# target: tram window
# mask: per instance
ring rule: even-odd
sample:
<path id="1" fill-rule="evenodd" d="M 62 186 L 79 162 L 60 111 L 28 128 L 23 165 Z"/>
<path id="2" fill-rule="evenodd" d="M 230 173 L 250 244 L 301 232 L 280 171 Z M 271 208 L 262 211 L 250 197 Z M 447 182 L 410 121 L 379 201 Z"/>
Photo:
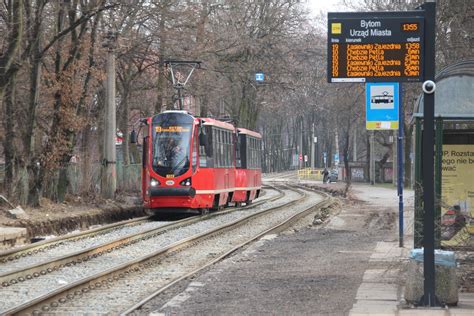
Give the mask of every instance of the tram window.
<path id="1" fill-rule="evenodd" d="M 251 149 L 252 140 L 253 139 L 249 138 L 247 140 L 247 168 L 250 169 L 252 168 L 252 147 Z"/>
<path id="2" fill-rule="evenodd" d="M 234 139 L 234 133 L 230 132 L 229 135 L 229 167 L 234 167 L 235 154 Z"/>
<path id="3" fill-rule="evenodd" d="M 259 170 L 261 167 L 261 150 L 262 152 L 261 143 L 261 139 L 257 140 L 257 156 L 256 160 L 257 158 L 256 164 L 257 164 L 256 166 Z"/>
<path id="4" fill-rule="evenodd" d="M 206 167 L 212 168 L 214 164 L 213 153 L 216 150 L 212 149 L 215 148 L 213 144 L 213 139 L 215 138 L 213 135 L 213 131 L 211 126 L 205 126 L 204 129 L 205 132 L 207 145 L 205 144 L 199 144 L 199 164 L 201 168 L 208 168 Z"/>
<path id="5" fill-rule="evenodd" d="M 223 143 L 223 151 L 224 163 L 224 167 L 228 167 L 228 153 L 227 149 L 228 147 L 228 143 L 227 139 L 228 133 L 229 132 L 225 131 L 223 133 L 224 138 Z"/>
<path id="6" fill-rule="evenodd" d="M 252 169 L 255 169 L 255 139 L 252 138 L 252 143 L 251 141 L 252 145 L 251 152 L 252 158 L 251 156 L 252 162 Z"/>
<path id="7" fill-rule="evenodd" d="M 252 140 L 249 136 L 247 139 L 247 169 L 252 169 Z"/>
<path id="8" fill-rule="evenodd" d="M 260 169 L 261 167 L 261 141 L 262 140 L 251 137 L 247 137 L 246 142 L 245 151 L 246 149 L 245 158 L 243 153 L 241 153 L 242 160 L 242 164 L 245 159 L 245 168 L 252 169 Z"/>
<path id="9" fill-rule="evenodd" d="M 198 156 L 199 147 L 198 144 L 198 133 L 197 128 L 194 134 L 194 141 L 192 151 L 192 169 L 193 173 L 195 172 L 197 168 Z"/>
<path id="10" fill-rule="evenodd" d="M 219 160 L 220 152 L 220 148 L 219 144 L 220 136 L 220 131 L 217 129 L 214 130 L 215 134 L 215 140 L 213 146 L 215 149 L 214 159 L 215 161 L 215 167 L 220 167 L 220 158 Z"/>
<path id="11" fill-rule="evenodd" d="M 225 150 L 226 154 L 226 167 L 230 168 L 231 164 L 230 160 L 231 162 L 230 156 L 231 158 L 231 154 L 230 143 L 231 145 L 230 138 L 230 132 L 226 132 L 226 146 Z"/>
<path id="12" fill-rule="evenodd" d="M 223 147 L 224 144 L 223 143 L 224 133 L 221 129 L 219 132 L 220 137 L 219 140 L 219 167 L 223 167 L 224 166 Z"/>
<path id="13" fill-rule="evenodd" d="M 149 138 L 149 136 L 145 136 L 143 140 L 142 164 L 145 168 L 148 162 Z"/>
<path id="14" fill-rule="evenodd" d="M 232 165 L 232 145 L 231 136 L 231 132 L 228 132 L 227 138 L 228 142 L 227 147 L 228 163 L 228 167 L 231 167 Z"/>
<path id="15" fill-rule="evenodd" d="M 226 153 L 227 145 L 227 131 L 223 131 L 222 134 L 223 137 L 222 142 L 222 153 L 223 163 L 222 167 L 227 167 L 227 151 Z"/>
<path id="16" fill-rule="evenodd" d="M 240 168 L 242 167 L 241 160 L 241 155 L 240 140 L 240 136 L 239 138 L 238 134 L 234 134 L 235 143 L 236 167 L 236 168 Z"/>
<path id="17" fill-rule="evenodd" d="M 256 166 L 256 139 L 252 139 L 252 166 L 255 170 Z"/>

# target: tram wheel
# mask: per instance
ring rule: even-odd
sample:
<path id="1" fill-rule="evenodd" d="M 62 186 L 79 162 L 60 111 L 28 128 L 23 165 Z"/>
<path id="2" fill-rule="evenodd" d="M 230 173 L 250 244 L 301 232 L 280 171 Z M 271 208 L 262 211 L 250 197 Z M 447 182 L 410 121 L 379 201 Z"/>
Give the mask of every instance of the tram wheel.
<path id="1" fill-rule="evenodd" d="M 209 213 L 209 208 L 201 208 L 200 210 L 200 214 L 203 215 L 208 215 Z"/>

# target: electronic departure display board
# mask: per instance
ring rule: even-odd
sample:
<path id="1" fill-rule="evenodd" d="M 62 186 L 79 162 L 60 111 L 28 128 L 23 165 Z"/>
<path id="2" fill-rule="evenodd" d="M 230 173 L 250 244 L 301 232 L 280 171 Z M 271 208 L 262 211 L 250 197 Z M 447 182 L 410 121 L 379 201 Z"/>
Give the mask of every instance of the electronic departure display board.
<path id="1" fill-rule="evenodd" d="M 407 12 L 397 12 L 393 14 L 389 12 L 373 13 L 328 13 L 328 82 L 374 82 L 401 81 L 410 82 L 423 81 L 423 47 L 424 19 L 421 13 L 414 11 Z"/>

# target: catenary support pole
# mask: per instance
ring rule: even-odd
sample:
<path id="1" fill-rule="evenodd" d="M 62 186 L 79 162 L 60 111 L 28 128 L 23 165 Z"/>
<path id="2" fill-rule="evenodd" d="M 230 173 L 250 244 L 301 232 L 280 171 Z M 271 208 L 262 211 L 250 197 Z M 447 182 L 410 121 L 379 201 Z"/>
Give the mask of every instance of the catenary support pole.
<path id="1" fill-rule="evenodd" d="M 370 130 L 370 159 L 369 166 L 370 172 L 369 170 L 370 178 L 370 184 L 373 185 L 375 184 L 375 152 L 374 148 L 375 144 L 375 137 L 374 133 L 376 133 L 372 130 L 371 132 Z"/>
<path id="2" fill-rule="evenodd" d="M 314 169 L 315 167 L 315 127 L 314 123 L 312 123 L 312 127 L 311 142 L 311 169 Z"/>
<path id="3" fill-rule="evenodd" d="M 404 220 L 403 207 L 404 209 L 403 200 L 404 174 L 403 151 L 404 125 L 404 117 L 403 96 L 402 83 L 399 86 L 399 126 L 398 130 L 397 153 L 397 158 L 398 164 L 397 169 L 398 173 L 397 177 L 399 204 L 399 247 L 404 247 L 404 237 L 403 239 L 404 231 Z"/>
<path id="4" fill-rule="evenodd" d="M 424 231 L 423 235 L 424 257 L 424 294 L 420 301 L 420 305 L 433 307 L 440 305 L 435 294 L 435 263 L 434 240 L 434 157 L 434 90 L 435 85 L 430 93 L 424 88 L 423 125 L 423 136 L 422 140 L 423 156 L 423 191 L 424 213 L 423 223 Z M 425 17 L 425 34 L 424 39 L 425 43 L 424 56 L 424 86 L 429 80 L 434 82 L 435 74 L 435 30 L 436 4 L 435 0 L 427 0 L 423 5 Z"/>
<path id="5" fill-rule="evenodd" d="M 104 134 L 104 150 L 102 162 L 101 194 L 104 198 L 111 199 L 115 198 L 116 184 L 116 116 L 115 93 L 115 56 L 114 51 L 116 40 L 116 33 L 110 31 L 107 35 L 107 42 L 103 45 L 108 48 L 106 66 L 106 100 L 104 122 L 105 127 Z"/>

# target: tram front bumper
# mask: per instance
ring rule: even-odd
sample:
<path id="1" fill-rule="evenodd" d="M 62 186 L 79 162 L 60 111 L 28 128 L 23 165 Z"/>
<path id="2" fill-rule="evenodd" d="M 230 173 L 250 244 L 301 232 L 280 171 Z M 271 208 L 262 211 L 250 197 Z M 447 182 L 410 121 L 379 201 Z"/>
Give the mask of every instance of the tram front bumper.
<path id="1" fill-rule="evenodd" d="M 157 188 L 150 188 L 150 195 L 151 197 L 164 196 L 181 196 L 194 197 L 196 193 L 195 189 L 191 187 L 185 188 L 166 188 L 161 187 Z"/>

